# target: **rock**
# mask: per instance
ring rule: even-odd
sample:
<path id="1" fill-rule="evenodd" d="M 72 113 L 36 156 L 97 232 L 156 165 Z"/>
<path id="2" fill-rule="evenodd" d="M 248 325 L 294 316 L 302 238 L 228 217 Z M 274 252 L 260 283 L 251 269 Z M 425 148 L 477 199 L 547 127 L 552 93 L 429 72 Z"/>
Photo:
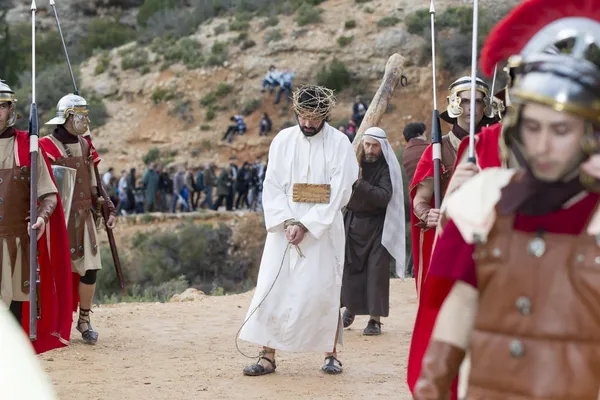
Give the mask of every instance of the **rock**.
<path id="1" fill-rule="evenodd" d="M 425 42 L 424 38 L 408 33 L 404 28 L 390 28 L 384 30 L 377 35 L 375 41 L 375 54 L 385 57 L 388 57 L 394 53 L 401 51 L 403 52 L 402 56 L 409 58 L 416 55 Z"/>
<path id="2" fill-rule="evenodd" d="M 180 303 L 186 301 L 199 301 L 205 299 L 206 295 L 203 291 L 192 288 L 188 288 L 184 293 L 174 295 L 169 301 L 169 303 Z"/>

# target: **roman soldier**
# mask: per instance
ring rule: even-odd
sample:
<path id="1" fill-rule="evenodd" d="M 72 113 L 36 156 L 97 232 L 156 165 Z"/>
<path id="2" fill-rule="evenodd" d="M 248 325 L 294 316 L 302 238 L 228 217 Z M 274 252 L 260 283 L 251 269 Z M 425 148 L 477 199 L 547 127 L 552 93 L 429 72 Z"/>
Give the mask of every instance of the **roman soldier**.
<path id="1" fill-rule="evenodd" d="M 434 184 L 433 180 L 434 170 L 432 159 L 432 147 L 430 144 L 423 154 L 417 166 L 413 180 L 409 187 L 411 202 L 412 248 L 414 260 L 417 289 L 420 293 L 422 283 L 426 275 L 435 235 L 435 229 L 439 215 L 439 211 L 433 207 Z M 447 109 L 439 117 L 452 124 L 452 130 L 442 138 L 441 149 L 441 163 L 442 167 L 441 180 L 441 193 L 444 194 L 452 175 L 459 145 L 462 139 L 469 135 L 470 113 L 471 77 L 465 76 L 450 84 Z M 490 104 L 490 89 L 484 81 L 478 78 L 476 84 L 476 129 L 478 133 L 481 127 L 496 122 Z"/>
<path id="2" fill-rule="evenodd" d="M 600 60 L 597 52 L 600 41 L 600 16 L 595 0 L 574 0 L 567 3 L 548 0 L 530 0 L 522 3 L 500 25 L 505 31 L 520 32 L 518 41 L 504 43 L 504 54 L 522 53 L 510 60 L 516 69 L 516 78 L 509 92 L 513 104 L 505 118 L 502 135 L 505 144 L 523 164 L 523 169 L 487 168 L 448 197 L 443 218 L 444 230 L 436 245 L 428 278 L 428 301 L 433 309 L 441 307 L 414 392 L 415 399 L 445 399 L 467 351 L 472 365 L 468 375 L 467 399 L 598 398 L 600 374 L 598 347 L 597 305 L 600 295 L 594 274 L 600 259 L 600 211 L 599 180 L 582 167 L 592 155 L 597 158 L 600 147 Z M 548 45 L 556 45 L 560 54 L 543 54 Z"/>
<path id="3" fill-rule="evenodd" d="M 69 94 L 58 101 L 56 117 L 45 124 L 57 126 L 52 134 L 40 139 L 40 145 L 47 153 L 52 164 L 76 169 L 76 181 L 67 230 L 74 282 L 78 287 L 78 293 L 75 293 L 75 298 L 79 297 L 79 317 L 76 328 L 80 332 L 85 343 L 94 345 L 98 339 L 98 334 L 91 325 L 90 314 L 96 283 L 96 276 L 101 267 L 100 250 L 98 244 L 97 224 L 101 218 L 94 213 L 98 198 L 104 189 L 95 167 L 101 160 L 88 138 L 83 136 L 88 132 L 89 119 L 88 114 L 88 104 L 84 98 L 77 95 Z M 116 221 L 116 209 L 109 199 L 110 216 L 106 225 L 112 230 Z"/>
<path id="4" fill-rule="evenodd" d="M 29 290 L 37 290 L 34 276 L 30 277 L 29 245 L 30 241 L 28 223 L 30 207 L 30 187 L 31 175 L 29 134 L 14 128 L 17 117 L 15 107 L 16 99 L 14 91 L 4 82 L 0 80 L 0 228 L 2 239 L 0 245 L 0 259 L 2 263 L 0 278 L 0 299 L 9 306 L 11 312 L 23 327 L 25 331 L 29 331 Z M 57 195 L 58 191 L 51 175 L 48 161 L 45 152 L 40 151 L 37 173 L 38 218 L 31 227 L 37 230 L 40 277 L 39 298 L 39 312 L 37 326 L 37 339 L 32 343 L 37 353 L 68 345 L 72 321 L 71 308 L 72 302 L 70 272 L 65 222 L 61 201 Z"/>

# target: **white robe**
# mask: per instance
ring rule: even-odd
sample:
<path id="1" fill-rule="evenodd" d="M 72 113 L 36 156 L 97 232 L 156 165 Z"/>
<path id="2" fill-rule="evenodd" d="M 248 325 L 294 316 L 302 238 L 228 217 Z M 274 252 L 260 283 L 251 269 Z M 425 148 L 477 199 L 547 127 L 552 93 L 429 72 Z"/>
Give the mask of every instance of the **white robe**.
<path id="1" fill-rule="evenodd" d="M 298 126 L 283 130 L 274 139 L 270 147 L 268 164 L 263 190 L 263 203 L 266 227 L 268 232 L 260 268 L 256 290 L 240 338 L 247 341 L 279 350 L 297 352 L 329 352 L 333 350 L 340 313 L 340 295 L 343 271 L 345 236 L 341 209 L 347 204 L 351 196 L 353 183 L 357 180 L 359 168 L 352 145 L 343 133 L 326 124 L 321 132 L 310 138 L 304 136 Z M 331 195 L 329 204 L 296 203 L 292 201 L 293 183 L 331 184 Z M 308 230 L 299 246 L 305 258 L 301 258 L 293 245 L 285 254 L 288 243 L 283 226 L 287 219 L 295 219 L 301 222 Z M 253 313 L 263 299 L 262 305 Z"/>

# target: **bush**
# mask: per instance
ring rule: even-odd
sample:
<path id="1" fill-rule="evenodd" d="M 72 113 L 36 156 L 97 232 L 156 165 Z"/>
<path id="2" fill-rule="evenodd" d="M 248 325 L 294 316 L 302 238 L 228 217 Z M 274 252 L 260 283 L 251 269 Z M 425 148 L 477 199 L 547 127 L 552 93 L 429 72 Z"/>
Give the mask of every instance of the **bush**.
<path id="1" fill-rule="evenodd" d="M 233 91 L 233 86 L 223 82 L 222 82 L 218 84 L 216 89 L 214 93 L 217 98 L 221 98 L 226 96 Z"/>
<path id="2" fill-rule="evenodd" d="M 246 40 L 244 41 L 243 41 L 240 47 L 242 50 L 246 50 L 248 49 L 256 46 L 256 42 L 252 40 Z"/>
<path id="3" fill-rule="evenodd" d="M 345 29 L 352 29 L 356 27 L 356 21 L 352 19 L 353 20 L 347 20 L 344 25 L 345 27 Z"/>
<path id="4" fill-rule="evenodd" d="M 279 23 L 279 18 L 276 16 L 270 16 L 261 24 L 262 28 L 274 27 L 278 25 Z"/>
<path id="5" fill-rule="evenodd" d="M 372 1 L 370 0 L 356 0 L 354 1 L 358 4 L 362 4 Z"/>
<path id="6" fill-rule="evenodd" d="M 79 41 L 79 51 L 87 57 L 91 56 L 96 49 L 111 49 L 122 45 L 135 39 L 135 30 L 132 28 L 117 21 L 103 18 L 95 18 L 86 27 L 87 33 Z"/>
<path id="7" fill-rule="evenodd" d="M 211 49 L 211 53 L 209 57 L 205 62 L 205 66 L 218 66 L 223 65 L 224 62 L 227 61 L 228 55 L 227 49 L 227 45 L 223 42 L 215 41 Z"/>
<path id="8" fill-rule="evenodd" d="M 152 147 L 142 158 L 142 162 L 143 160 L 144 164 L 149 164 L 156 161 L 160 158 L 161 154 L 160 153 L 160 149 L 156 147 Z"/>
<path id="9" fill-rule="evenodd" d="M 323 86 L 336 91 L 341 91 L 350 85 L 351 81 L 351 75 L 344 63 L 334 58 L 329 65 L 322 68 L 318 73 L 316 79 L 318 85 Z"/>
<path id="10" fill-rule="evenodd" d="M 129 54 L 123 57 L 121 61 L 121 67 L 123 70 L 139 68 L 147 64 L 149 58 L 148 53 L 145 49 L 141 48 L 137 48 L 136 50 Z"/>
<path id="11" fill-rule="evenodd" d="M 431 19 L 429 9 L 424 8 L 416 11 L 407 15 L 405 19 L 405 23 L 407 27 L 408 32 L 412 34 L 422 34 L 426 28 L 430 26 Z M 436 27 L 441 28 L 438 24 L 438 21 L 436 21 Z"/>
<path id="12" fill-rule="evenodd" d="M 280 40 L 283 38 L 282 31 L 279 29 L 271 29 L 265 33 L 264 38 L 265 43 L 275 42 Z"/>
<path id="13" fill-rule="evenodd" d="M 374 12 L 374 9 L 373 9 L 370 7 L 365 7 L 364 10 L 364 12 L 371 14 L 375 13 Z"/>
<path id="14" fill-rule="evenodd" d="M 249 28 L 249 22 L 247 21 L 240 21 L 236 19 L 229 26 L 229 30 L 232 31 L 247 31 Z"/>
<path id="15" fill-rule="evenodd" d="M 377 26 L 380 27 L 387 27 L 396 25 L 400 20 L 399 18 L 392 16 L 388 16 L 381 19 L 377 22 Z"/>
<path id="16" fill-rule="evenodd" d="M 211 126 L 207 124 L 204 124 L 200 125 L 200 130 L 203 131 L 209 131 L 211 128 Z"/>
<path id="17" fill-rule="evenodd" d="M 340 47 L 344 47 L 351 43 L 352 42 L 354 37 L 352 36 L 340 36 L 342 37 L 338 37 L 337 42 Z"/>
<path id="18" fill-rule="evenodd" d="M 138 8 L 137 23 L 142 27 L 146 27 L 148 20 L 159 11 L 167 9 L 171 9 L 175 8 L 176 4 L 176 0 L 144 0 L 144 3 Z"/>
<path id="19" fill-rule="evenodd" d="M 107 70 L 110 65 L 110 56 L 108 51 L 103 51 L 97 58 L 97 63 L 94 72 L 95 76 L 103 73 Z"/>
<path id="20" fill-rule="evenodd" d="M 214 119 L 216 114 L 214 109 L 213 108 L 209 108 L 206 112 L 205 119 L 210 122 L 211 121 Z"/>
<path id="21" fill-rule="evenodd" d="M 201 49 L 200 43 L 195 40 L 188 38 L 184 38 L 172 45 L 168 45 L 163 48 L 164 53 L 163 54 L 164 60 L 170 63 L 182 62 L 188 69 L 196 69 L 202 67 L 204 60 Z"/>
<path id="22" fill-rule="evenodd" d="M 217 100 L 217 98 L 214 92 L 210 92 L 201 99 L 200 98 L 200 103 L 201 105 L 206 107 L 207 106 L 213 105 Z"/>
<path id="23" fill-rule="evenodd" d="M 310 24 L 318 23 L 322 20 L 320 15 L 321 11 L 320 9 L 305 2 L 301 7 L 298 8 L 295 20 L 299 26 L 304 26 Z"/>
<path id="24" fill-rule="evenodd" d="M 162 102 L 171 100 L 171 99 L 175 98 L 175 92 L 171 90 L 159 87 L 158 87 L 154 89 L 152 93 L 151 98 L 154 104 L 158 104 Z"/>
<path id="25" fill-rule="evenodd" d="M 214 33 L 215 35 L 219 35 L 225 32 L 226 32 L 227 28 L 226 24 L 221 24 L 214 28 Z"/>
<path id="26" fill-rule="evenodd" d="M 262 103 L 261 99 L 256 98 L 258 99 L 253 99 L 248 101 L 242 106 L 241 113 L 245 116 L 247 116 L 259 109 Z"/>
<path id="27" fill-rule="evenodd" d="M 95 94 L 90 95 L 85 99 L 88 101 L 89 111 L 89 118 L 94 128 L 100 127 L 106 123 L 108 119 L 108 113 L 105 105 L 101 98 Z"/>
<path id="28" fill-rule="evenodd" d="M 169 116 L 174 117 L 187 123 L 190 124 L 194 122 L 194 118 L 192 114 L 193 108 L 192 110 L 191 101 L 184 98 L 180 98 L 176 100 L 174 105 L 169 109 L 168 114 Z"/>
<path id="29" fill-rule="evenodd" d="M 156 13 L 148 20 L 146 28 L 143 29 L 138 36 L 138 41 L 143 44 L 151 43 L 155 37 L 172 38 L 177 39 L 188 36 L 194 33 L 198 27 L 198 23 L 192 14 L 183 9 L 165 9 Z"/>

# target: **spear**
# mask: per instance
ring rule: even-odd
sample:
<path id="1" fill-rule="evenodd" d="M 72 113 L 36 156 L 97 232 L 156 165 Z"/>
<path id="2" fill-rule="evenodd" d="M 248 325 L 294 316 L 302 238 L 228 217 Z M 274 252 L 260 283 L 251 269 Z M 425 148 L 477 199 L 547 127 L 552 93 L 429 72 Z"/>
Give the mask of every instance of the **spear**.
<path id="1" fill-rule="evenodd" d="M 35 16 L 37 9 L 35 0 L 32 0 L 31 7 L 32 39 L 32 102 L 30 108 L 29 128 L 30 148 L 30 225 L 37 223 L 37 189 L 38 141 L 38 115 L 36 101 L 36 63 L 35 54 L 36 40 Z M 30 278 L 29 295 L 29 310 L 30 314 L 29 325 L 29 334 L 32 341 L 37 339 L 38 300 L 37 292 L 40 282 L 37 254 L 37 229 L 31 229 L 30 237 L 29 258 L 30 262 L 29 269 Z M 35 281 L 35 286 L 30 283 Z"/>
<path id="2" fill-rule="evenodd" d="M 441 129 L 440 125 L 439 112 L 437 108 L 436 79 L 435 37 L 435 13 L 434 0 L 431 0 L 430 6 L 431 28 L 432 61 L 433 77 L 433 101 L 432 124 L 431 128 L 432 136 L 432 151 L 434 179 L 434 208 L 439 209 L 441 205 L 441 191 L 440 187 L 441 175 Z"/>
<path id="3" fill-rule="evenodd" d="M 102 197 L 99 197 L 98 205 L 102 212 L 111 252 L 120 288 L 124 289 L 125 285 L 124 281 L 124 277 L 113 231 L 108 227 L 107 222 L 109 214 L 106 204 L 110 200 L 103 187 L 102 181 L 97 166 L 94 162 L 94 172 L 98 187 L 99 195 Z M 62 44 L 67 64 L 72 81 L 75 95 L 79 95 L 73 71 L 63 33 L 61 27 L 56 7 L 55 0 L 50 0 L 50 4 L 53 9 L 54 14 Z"/>
<path id="4" fill-rule="evenodd" d="M 472 48 L 471 80 L 472 81 L 471 90 L 470 113 L 469 149 L 468 157 L 468 161 L 474 164 L 476 163 L 474 144 L 475 140 L 475 118 L 476 96 L 476 81 L 477 77 L 476 73 L 477 59 L 478 26 L 478 0 L 473 0 L 473 15 Z"/>

